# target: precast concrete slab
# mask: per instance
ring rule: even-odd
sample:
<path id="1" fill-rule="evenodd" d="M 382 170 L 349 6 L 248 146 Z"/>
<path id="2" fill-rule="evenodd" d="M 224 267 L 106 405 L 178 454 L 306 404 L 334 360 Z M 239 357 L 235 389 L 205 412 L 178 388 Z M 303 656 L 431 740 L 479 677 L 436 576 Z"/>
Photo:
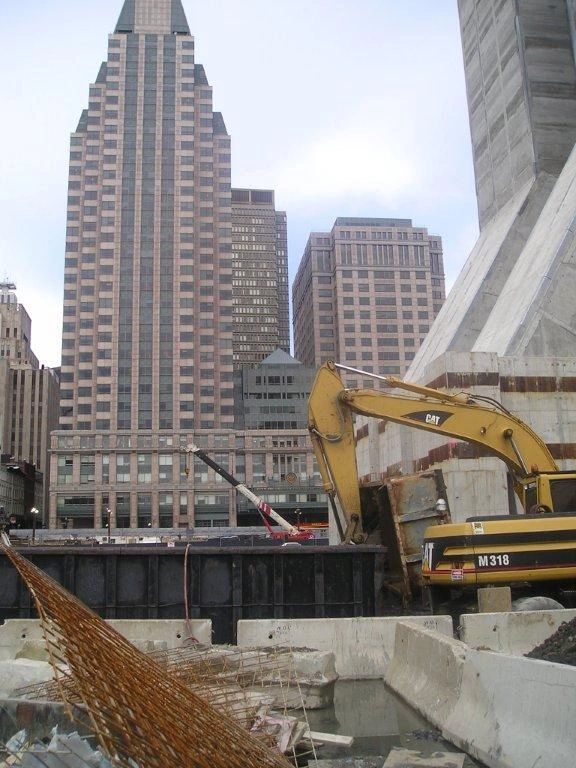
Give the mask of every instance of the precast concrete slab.
<path id="1" fill-rule="evenodd" d="M 412 750 L 401 748 L 393 748 L 385 762 L 383 768 L 462 768 L 464 764 L 465 755 L 461 754 L 438 751 L 430 755 L 423 756 L 422 753 Z"/>
<path id="2" fill-rule="evenodd" d="M 576 609 L 566 609 L 564 610 L 516 612 L 501 613 L 463 614 L 460 618 L 460 639 L 470 647 L 479 650 L 489 650 L 514 655 L 526 654 L 554 634 L 561 624 L 576 618 Z"/>
<path id="3" fill-rule="evenodd" d="M 53 669 L 51 665 L 48 661 L 25 659 L 14 659 L 7 661 L 0 661 L 0 699 L 10 698 L 21 688 L 49 681 L 53 676 Z"/>
<path id="4" fill-rule="evenodd" d="M 472 649 L 462 642 L 408 622 L 398 622 L 394 654 L 385 677 L 387 684 L 439 729 L 443 736 L 491 768 L 523 768 L 540 765 L 550 768 L 563 768 L 574 763 L 575 744 L 573 727 L 574 695 L 576 688 L 576 668 L 542 661 Z"/>
<path id="5" fill-rule="evenodd" d="M 343 679 L 360 679 L 379 678 L 383 676 L 393 654 L 394 648 L 396 625 L 407 617 L 358 617 L 360 618 L 242 620 L 238 622 L 237 633 L 239 647 L 270 646 L 274 645 L 332 651 L 335 657 L 336 672 Z M 409 618 L 417 624 L 447 636 L 452 636 L 452 619 L 448 616 L 418 616 Z"/>
<path id="6" fill-rule="evenodd" d="M 114 619 L 106 621 L 122 635 L 146 652 L 156 648 L 169 649 L 181 647 L 191 636 L 204 645 L 211 645 L 212 630 L 210 619 L 185 621 L 156 619 L 150 620 L 134 620 Z M 32 656 L 44 641 L 39 619 L 8 619 L 0 627 L 0 660 L 13 659 L 26 648 Z"/>

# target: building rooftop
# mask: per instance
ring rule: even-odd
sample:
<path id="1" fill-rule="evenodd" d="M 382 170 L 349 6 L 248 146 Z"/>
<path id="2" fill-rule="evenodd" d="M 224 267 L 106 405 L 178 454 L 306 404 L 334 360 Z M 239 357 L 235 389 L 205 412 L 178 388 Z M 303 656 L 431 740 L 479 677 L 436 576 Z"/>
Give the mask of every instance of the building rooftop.
<path id="1" fill-rule="evenodd" d="M 338 217 L 335 222 L 335 226 L 375 226 L 398 227 L 412 227 L 412 219 L 376 218 L 354 217 Z"/>
<path id="2" fill-rule="evenodd" d="M 126 33 L 191 34 L 181 0 L 125 0 L 114 33 Z"/>
<path id="3" fill-rule="evenodd" d="M 277 348 L 277 349 L 261 361 L 260 365 L 297 365 L 301 367 L 302 363 L 281 349 Z"/>

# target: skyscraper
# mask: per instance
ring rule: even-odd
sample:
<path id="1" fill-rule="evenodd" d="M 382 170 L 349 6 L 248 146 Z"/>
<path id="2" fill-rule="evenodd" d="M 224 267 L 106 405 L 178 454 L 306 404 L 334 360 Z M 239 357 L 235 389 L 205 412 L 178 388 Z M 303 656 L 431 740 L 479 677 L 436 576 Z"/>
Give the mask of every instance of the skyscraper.
<path id="1" fill-rule="evenodd" d="M 374 373 L 400 375 L 404 373 L 446 298 L 441 237 L 429 234 L 424 227 L 414 227 L 410 219 L 362 218 L 340 218 L 336 221 L 330 233 L 311 233 L 293 285 L 293 297 L 295 356 L 307 366 L 317 366 L 329 359 Z"/>
<path id="2" fill-rule="evenodd" d="M 187 521 L 187 500 L 175 468 L 180 443 L 185 446 L 192 431 L 233 428 L 232 280 L 230 142 L 221 113 L 213 111 L 212 92 L 203 67 L 195 62 L 194 43 L 180 0 L 125 0 L 116 28 L 109 38 L 107 57 L 89 91 L 89 102 L 71 139 L 65 271 L 60 432 L 53 437 L 51 525 L 64 516 L 84 525 L 101 524 L 103 512 L 133 524 L 146 518 L 172 525 Z M 135 477 L 149 478 L 152 485 L 139 493 L 131 485 Z"/>
<path id="3" fill-rule="evenodd" d="M 277 348 L 290 352 L 289 326 L 287 246 L 286 214 L 275 209 L 274 191 L 270 190 L 232 189 L 232 241 L 234 276 L 234 342 L 233 351 L 235 368 L 259 363 Z"/>

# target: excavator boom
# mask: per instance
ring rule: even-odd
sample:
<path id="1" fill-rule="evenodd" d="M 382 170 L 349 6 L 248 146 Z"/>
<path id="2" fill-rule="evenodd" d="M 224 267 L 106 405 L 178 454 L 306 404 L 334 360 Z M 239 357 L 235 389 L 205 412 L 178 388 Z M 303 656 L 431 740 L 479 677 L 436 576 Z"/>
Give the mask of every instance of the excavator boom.
<path id="1" fill-rule="evenodd" d="M 525 479 L 542 472 L 555 472 L 559 469 L 546 445 L 529 426 L 509 413 L 496 401 L 463 393 L 454 395 L 393 378 L 374 376 L 390 387 L 403 390 L 411 394 L 400 394 L 369 389 L 345 389 L 338 368 L 366 375 L 370 374 L 328 362 L 319 369 L 309 399 L 309 428 L 324 487 L 331 497 L 337 496 L 349 526 L 353 524 L 357 539 L 361 538 L 361 511 L 352 414 L 361 414 L 466 441 L 480 446 L 504 461 L 516 479 Z"/>

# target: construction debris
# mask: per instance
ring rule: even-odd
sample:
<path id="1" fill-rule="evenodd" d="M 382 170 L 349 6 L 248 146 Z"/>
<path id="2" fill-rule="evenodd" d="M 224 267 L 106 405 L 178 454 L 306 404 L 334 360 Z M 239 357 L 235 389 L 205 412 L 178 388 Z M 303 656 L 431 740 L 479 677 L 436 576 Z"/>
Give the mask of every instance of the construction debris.
<path id="1" fill-rule="evenodd" d="M 562 623 L 556 632 L 541 644 L 525 655 L 528 657 L 553 662 L 576 666 L 576 618 L 570 621 Z"/>
<path id="2" fill-rule="evenodd" d="M 10 766 L 20 766 L 24 768 L 96 768 L 112 768 L 112 763 L 97 750 L 92 749 L 87 740 L 80 737 L 76 731 L 70 734 L 60 734 L 55 727 L 51 734 L 51 738 L 48 744 L 38 741 L 30 741 L 26 730 L 22 730 L 13 736 L 5 746 L 8 757 L 3 765 Z"/>

